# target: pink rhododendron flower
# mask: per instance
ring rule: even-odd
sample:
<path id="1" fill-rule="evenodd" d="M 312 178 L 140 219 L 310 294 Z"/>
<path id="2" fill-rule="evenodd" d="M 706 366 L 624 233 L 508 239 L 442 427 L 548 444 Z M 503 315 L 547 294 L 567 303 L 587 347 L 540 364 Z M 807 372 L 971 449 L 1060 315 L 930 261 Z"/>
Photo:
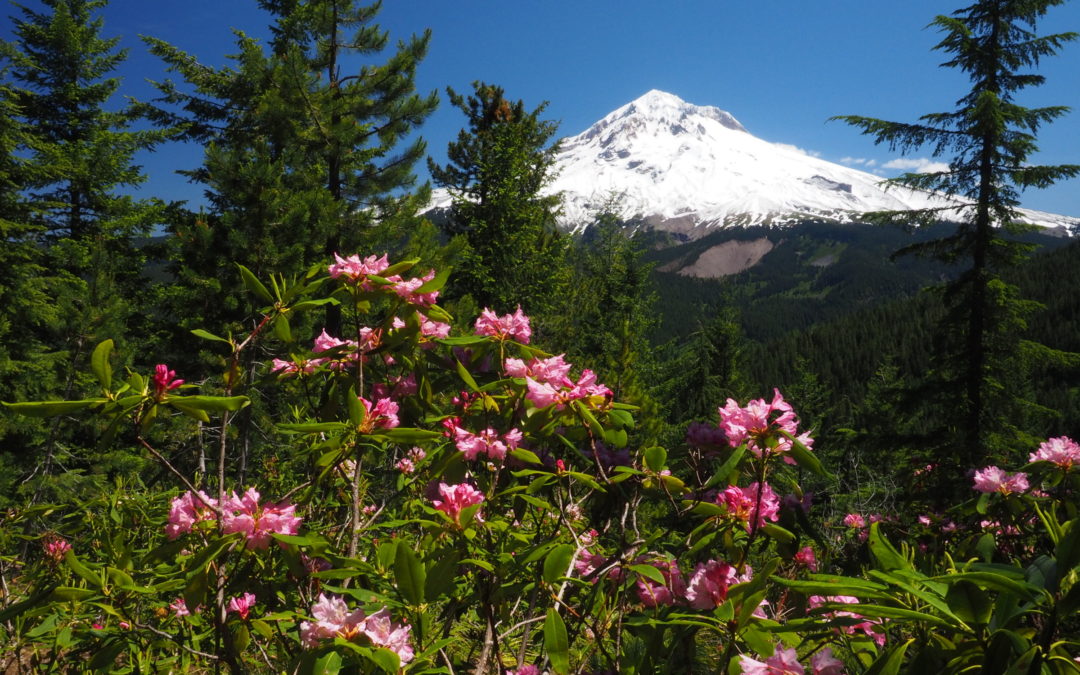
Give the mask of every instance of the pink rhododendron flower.
<path id="1" fill-rule="evenodd" d="M 191 613 L 187 607 L 186 602 L 183 597 L 179 597 L 172 602 L 169 607 L 174 613 L 175 617 L 181 617 L 190 615 Z"/>
<path id="2" fill-rule="evenodd" d="M 190 532 L 196 522 L 209 520 L 215 520 L 217 516 L 214 509 L 217 505 L 216 501 L 202 492 L 194 493 L 190 491 L 172 500 L 168 521 L 165 530 L 169 539 L 174 540 L 181 534 Z"/>
<path id="3" fill-rule="evenodd" d="M 1046 461 L 1053 463 L 1062 469 L 1069 470 L 1074 466 L 1080 465 L 1080 444 L 1065 436 L 1047 440 L 1040 445 L 1036 452 L 1030 453 L 1029 462 Z"/>
<path id="4" fill-rule="evenodd" d="M 155 372 L 152 378 L 155 390 L 154 397 L 159 400 L 169 391 L 179 388 L 185 381 L 181 379 L 175 379 L 176 372 L 171 370 L 164 364 L 157 364 L 155 367 Z"/>
<path id="5" fill-rule="evenodd" d="M 409 626 L 396 624 L 391 621 L 389 612 L 386 607 L 367 617 L 362 610 L 350 611 L 344 600 L 338 597 L 321 594 L 318 599 L 312 606 L 311 611 L 314 622 L 302 622 L 300 628 L 302 642 L 306 647 L 313 648 L 317 647 L 321 641 L 338 637 L 349 640 L 362 636 L 366 637 L 373 646 L 386 648 L 397 653 L 402 664 L 409 663 L 414 657 L 414 651 L 409 643 L 411 630 Z"/>
<path id="6" fill-rule="evenodd" d="M 363 633 L 375 647 L 384 647 L 396 653 L 402 664 L 407 663 L 414 658 L 414 651 L 409 643 L 411 628 L 406 625 L 394 624 L 391 620 L 389 610 L 384 608 L 366 618 L 361 627 Z"/>
<path id="7" fill-rule="evenodd" d="M 398 296 L 410 304 L 422 307 L 431 307 L 437 300 L 440 291 L 433 291 L 422 293 L 416 292 L 426 283 L 434 279 L 436 275 L 435 270 L 430 270 L 428 274 L 404 281 L 398 274 L 387 278 L 393 282 L 391 289 Z"/>
<path id="8" fill-rule="evenodd" d="M 540 675 L 540 671 L 537 666 L 529 664 L 531 665 L 526 665 L 516 670 L 508 670 L 506 675 Z"/>
<path id="9" fill-rule="evenodd" d="M 748 531 L 759 528 L 768 520 L 773 522 L 777 521 L 780 504 L 780 500 L 768 483 L 761 484 L 754 482 L 746 487 L 730 486 L 717 496 L 716 503 L 725 507 L 731 516 L 745 522 Z"/>
<path id="10" fill-rule="evenodd" d="M 815 554 L 812 547 L 807 546 L 798 551 L 793 558 L 795 562 L 808 568 L 812 572 L 816 572 L 818 568 Z"/>
<path id="11" fill-rule="evenodd" d="M 521 378 L 530 377 L 539 382 L 550 384 L 556 387 L 572 386 L 572 382 L 568 379 L 571 365 L 565 362 L 564 355 L 560 354 L 546 359 L 532 358 L 527 365 L 523 360 L 510 357 L 505 360 L 504 369 L 508 376 Z"/>
<path id="12" fill-rule="evenodd" d="M 792 445 L 791 441 L 778 433 L 782 431 L 794 437 L 808 449 L 812 447 L 813 441 L 807 433 L 799 434 L 797 429 L 798 421 L 793 409 L 783 398 L 778 390 L 774 389 L 774 400 L 767 404 L 764 399 L 751 400 L 746 407 L 740 407 L 734 399 L 728 399 L 726 405 L 718 410 L 721 420 L 720 427 L 724 432 L 731 447 L 737 447 L 745 442 L 749 450 L 758 457 L 771 452 L 783 454 L 789 452 Z M 785 454 L 784 459 L 788 464 L 795 462 Z"/>
<path id="13" fill-rule="evenodd" d="M 403 474 L 412 474 L 415 470 L 415 464 L 408 458 L 402 458 L 395 464 L 395 468 Z"/>
<path id="14" fill-rule="evenodd" d="M 640 576 L 637 581 L 636 590 L 639 600 L 647 607 L 657 607 L 663 605 L 673 605 L 686 596 L 686 585 L 676 561 L 670 560 L 654 560 L 647 563 L 659 570 L 665 579 L 665 583 L 661 585 L 650 579 Z"/>
<path id="15" fill-rule="evenodd" d="M 432 502 L 435 509 L 442 511 L 448 515 L 451 519 L 457 522 L 461 511 L 470 506 L 484 502 L 484 495 L 471 485 L 464 483 L 453 485 L 439 482 L 438 491 L 442 499 L 436 499 Z M 475 517 L 482 522 L 479 511 Z"/>
<path id="16" fill-rule="evenodd" d="M 872 638 L 879 647 L 885 644 L 886 638 L 885 633 L 874 630 L 874 626 L 878 624 L 878 621 L 865 620 L 853 625 L 849 625 L 836 629 L 852 636 L 858 630 Z M 808 606 L 813 609 L 823 606 L 827 602 L 849 604 L 857 604 L 861 601 L 857 597 L 843 595 L 833 596 L 823 596 L 811 595 L 808 600 Z M 861 615 L 847 611 L 840 610 L 823 613 L 823 616 L 830 619 L 840 617 L 859 619 L 864 619 Z"/>
<path id="17" fill-rule="evenodd" d="M 49 559 L 55 563 L 62 561 L 65 557 L 67 551 L 72 549 L 71 545 L 64 539 L 55 535 L 50 535 L 43 539 L 42 544 L 45 554 Z"/>
<path id="18" fill-rule="evenodd" d="M 317 647 L 321 640 L 339 637 L 349 639 L 359 632 L 358 626 L 365 618 L 365 614 L 360 610 L 350 612 L 344 600 L 339 597 L 331 596 L 321 593 L 317 601 L 312 605 L 311 613 L 316 622 L 302 622 L 300 628 L 301 639 L 305 646 L 310 648 Z"/>
<path id="19" fill-rule="evenodd" d="M 851 528 L 862 529 L 866 527 L 867 525 L 866 521 L 862 515 L 855 513 L 849 513 L 843 518 L 843 524 Z"/>
<path id="20" fill-rule="evenodd" d="M 407 375 L 392 377 L 388 383 L 379 383 L 373 386 L 372 391 L 372 397 L 378 399 L 387 398 L 391 398 L 396 400 L 413 395 L 417 393 L 417 384 L 414 373 L 408 373 Z"/>
<path id="21" fill-rule="evenodd" d="M 270 372 L 275 373 L 285 377 L 301 373 L 308 374 L 312 373 L 319 364 L 318 360 L 306 361 L 299 363 L 292 361 L 274 358 L 272 361 Z"/>
<path id="22" fill-rule="evenodd" d="M 797 658 L 797 653 L 794 648 L 784 649 L 781 645 L 777 645 L 774 654 L 765 661 L 761 662 L 744 655 L 740 657 L 740 664 L 743 675 L 805 675 L 805 669 Z"/>
<path id="23" fill-rule="evenodd" d="M 328 266 L 328 272 L 333 279 L 342 278 L 349 283 L 364 282 L 367 275 L 378 275 L 390 265 L 386 253 L 380 259 L 373 255 L 361 260 L 358 255 L 353 255 L 343 259 L 338 253 L 334 253 L 335 263 Z"/>
<path id="24" fill-rule="evenodd" d="M 508 452 L 514 450 L 523 437 L 522 433 L 515 428 L 501 436 L 493 429 L 489 428 L 478 433 L 474 434 L 458 426 L 454 431 L 456 447 L 460 450 L 467 461 L 475 460 L 480 455 L 484 455 L 491 460 L 502 461 Z"/>
<path id="25" fill-rule="evenodd" d="M 240 532 L 245 534 L 247 547 L 253 549 L 263 549 L 267 547 L 274 533 L 292 535 L 297 534 L 302 518 L 295 516 L 295 504 L 259 505 L 259 492 L 250 487 L 241 498 L 234 493 L 224 504 L 222 530 L 226 534 Z"/>
<path id="26" fill-rule="evenodd" d="M 422 337 L 431 338 L 448 338 L 451 328 L 450 324 L 432 320 L 425 316 L 421 316 L 420 333 Z"/>
<path id="27" fill-rule="evenodd" d="M 1020 472 L 1009 474 L 994 465 L 975 472 L 973 489 L 983 493 L 999 492 L 1004 495 L 1015 493 L 1025 493 L 1029 488 L 1026 474 Z"/>
<path id="28" fill-rule="evenodd" d="M 711 560 L 706 563 L 698 563 L 692 576 L 687 586 L 686 597 L 689 606 L 695 609 L 704 610 L 712 609 L 723 603 L 726 597 L 728 587 L 736 582 L 736 571 L 734 567 L 722 561 Z"/>
<path id="29" fill-rule="evenodd" d="M 513 314 L 509 314 L 499 317 L 489 308 L 484 309 L 475 324 L 475 335 L 490 336 L 502 340 L 512 339 L 524 344 L 528 344 L 531 337 L 531 330 L 529 318 L 523 314 L 520 305 Z"/>
<path id="30" fill-rule="evenodd" d="M 527 389 L 526 398 L 537 408 L 543 408 L 555 404 L 557 409 L 562 409 L 569 401 L 587 399 L 596 404 L 602 403 L 599 399 L 606 399 L 612 395 L 611 389 L 596 382 L 596 376 L 593 371 L 585 369 L 576 383 L 568 378 L 560 385 L 535 380 L 529 376 L 525 377 Z"/>
<path id="31" fill-rule="evenodd" d="M 227 609 L 230 612 L 235 612 L 239 614 L 242 619 L 246 620 L 250 610 L 256 602 L 256 596 L 249 592 L 242 596 L 230 598 Z"/>
<path id="32" fill-rule="evenodd" d="M 811 669 L 812 675 L 844 675 L 843 670 L 843 662 L 833 657 L 831 648 L 827 647 L 811 656 Z"/>
<path id="33" fill-rule="evenodd" d="M 365 411 L 364 421 L 359 429 L 363 433 L 369 433 L 377 429 L 390 429 L 399 426 L 400 422 L 397 414 L 399 410 L 398 403 L 388 398 L 380 398 L 373 404 L 362 396 L 358 398 Z"/>

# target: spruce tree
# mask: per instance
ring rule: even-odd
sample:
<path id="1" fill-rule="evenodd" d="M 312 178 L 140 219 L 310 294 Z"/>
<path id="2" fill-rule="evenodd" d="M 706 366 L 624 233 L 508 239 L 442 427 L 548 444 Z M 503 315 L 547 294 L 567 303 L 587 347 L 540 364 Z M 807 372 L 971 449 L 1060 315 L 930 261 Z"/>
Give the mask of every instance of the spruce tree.
<path id="1" fill-rule="evenodd" d="M 79 394 L 81 374 L 95 345 L 108 337 L 123 343 L 140 312 L 139 304 L 146 287 L 143 239 L 162 218 L 162 203 L 135 199 L 126 193 L 145 180 L 134 156 L 164 140 L 164 132 L 133 129 L 140 116 L 137 110 L 116 100 L 120 80 L 111 75 L 126 57 L 114 38 L 103 37 L 103 20 L 98 15 L 106 0 L 43 0 L 41 10 L 22 6 L 12 23 L 14 40 L 3 44 L 4 82 L 0 97 L 3 113 L 3 204 L 4 268 L 0 325 L 18 322 L 1 329 L 3 398 L 73 398 Z M 41 448 L 34 460 L 38 478 L 52 471 L 60 451 L 73 453 L 63 464 L 69 469 L 106 468 L 102 457 L 80 449 L 88 439 L 62 439 L 55 424 L 38 430 L 34 441 Z M 28 441 L 27 428 L 3 439 L 14 448 Z"/>
<path id="2" fill-rule="evenodd" d="M 438 104 L 436 94 L 420 95 L 415 92 L 415 72 L 427 49 L 429 33 L 399 43 L 381 63 L 378 56 L 387 50 L 390 36 L 374 22 L 380 4 L 365 6 L 346 0 L 263 0 L 259 5 L 270 13 L 272 38 L 267 45 L 238 32 L 237 52 L 230 67 L 212 68 L 161 40 L 148 39 L 151 49 L 185 80 L 184 86 L 168 81 L 158 84 L 162 95 L 151 110 L 161 125 L 183 129 L 183 137 L 206 145 L 205 163 L 190 175 L 206 186 L 210 207 L 206 214 L 191 215 L 176 226 L 183 262 L 181 277 L 201 290 L 189 300 L 199 304 L 196 315 L 222 308 L 221 318 L 236 318 L 241 312 L 229 295 L 236 279 L 231 263 L 240 262 L 264 279 L 268 274 L 295 274 L 335 253 L 375 252 L 400 238 L 402 224 L 415 224 L 415 211 L 429 199 L 425 190 L 406 192 L 415 186 L 414 164 L 425 154 L 424 140 L 409 137 Z"/>
<path id="3" fill-rule="evenodd" d="M 942 447 L 954 441 L 962 451 L 951 460 L 966 469 L 1025 442 L 1013 422 L 1023 406 L 1010 382 L 1023 366 L 1024 356 L 1040 350 L 1044 359 L 1050 352 L 1020 338 L 1026 308 L 1016 297 L 1015 290 L 999 278 L 1002 270 L 1022 260 L 1028 250 L 1009 236 L 1025 229 L 1016 212 L 1020 190 L 1043 186 L 1080 173 L 1078 165 L 1030 166 L 1026 160 L 1036 150 L 1035 135 L 1040 127 L 1068 111 L 1062 106 L 1026 108 L 1014 101 L 1022 89 L 1043 84 L 1044 77 L 1027 71 L 1077 37 L 1074 32 L 1042 36 L 1035 34 L 1036 22 L 1064 0 L 982 0 L 946 16 L 939 16 L 931 23 L 945 35 L 936 48 L 951 56 L 942 66 L 960 69 L 971 80 L 971 89 L 957 101 L 956 110 L 923 115 L 918 123 L 900 123 L 859 116 L 839 117 L 882 143 L 905 152 L 929 146 L 936 156 L 952 156 L 947 171 L 903 175 L 896 182 L 913 188 L 934 191 L 957 198 L 953 203 L 913 215 L 909 212 L 882 214 L 884 220 L 924 224 L 946 218 L 960 221 L 953 235 L 908 247 L 905 251 L 969 265 L 964 273 L 943 290 L 950 313 L 938 332 L 939 347 L 935 388 L 946 426 L 937 435 Z"/>
<path id="4" fill-rule="evenodd" d="M 501 87 L 475 82 L 473 95 L 466 97 L 448 88 L 449 101 L 466 115 L 468 125 L 448 147 L 448 162 L 444 167 L 428 160 L 434 184 L 448 190 L 454 200 L 445 227 L 450 234 L 462 234 L 468 245 L 457 268 L 457 284 L 482 306 L 490 306 L 500 311 L 510 311 L 518 303 L 529 313 L 542 313 L 551 306 L 564 246 L 555 224 L 560 197 L 541 193 L 554 176 L 552 170 L 557 144 L 552 142 L 558 124 L 541 119 L 546 103 L 529 112 L 522 101 L 510 102 Z"/>

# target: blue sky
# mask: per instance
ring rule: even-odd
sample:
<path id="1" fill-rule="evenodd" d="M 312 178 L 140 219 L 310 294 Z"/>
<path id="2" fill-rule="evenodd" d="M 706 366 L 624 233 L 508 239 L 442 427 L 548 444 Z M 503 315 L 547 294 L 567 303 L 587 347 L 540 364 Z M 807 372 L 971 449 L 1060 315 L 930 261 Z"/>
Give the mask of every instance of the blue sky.
<path id="1" fill-rule="evenodd" d="M 575 135 L 609 112 L 655 87 L 700 105 L 714 105 L 730 112 L 753 134 L 769 141 L 789 143 L 828 160 L 895 175 L 884 167 L 900 158 L 848 126 L 826 120 L 832 115 L 857 114 L 911 122 L 924 113 L 950 110 L 969 85 L 961 73 L 937 67 L 947 56 L 930 50 L 940 36 L 926 27 L 933 17 L 962 5 L 928 0 L 827 0 L 673 0 L 667 3 L 637 0 L 387 0 L 377 19 L 394 40 L 432 29 L 429 57 L 419 67 L 417 82 L 420 91 L 468 90 L 475 79 L 501 85 L 510 97 L 523 99 L 530 107 L 548 100 L 547 118 L 560 121 L 560 134 Z M 148 99 L 154 92 L 142 80 L 164 78 L 163 66 L 146 52 L 137 36 L 144 33 L 167 40 L 209 64 L 224 64 L 234 45 L 233 27 L 255 36 L 265 35 L 266 18 L 251 0 L 184 1 L 112 0 L 104 12 L 106 36 L 119 36 L 131 54 L 122 71 L 125 93 Z M 1040 66 L 1047 83 L 1020 96 L 1021 105 L 1070 105 L 1075 111 L 1040 132 L 1037 163 L 1080 163 L 1080 42 L 1075 42 Z M 168 147 L 142 160 L 151 178 L 143 193 L 198 203 L 201 190 L 170 174 L 175 169 L 192 167 L 200 161 L 198 148 Z M 1021 201 L 1028 207 L 1080 217 L 1080 178 L 1024 194 Z M 420 130 L 437 162 L 465 120 L 444 98 L 443 105 Z M 1080 2 L 1052 9 L 1039 26 L 1040 33 L 1080 30 Z M 914 153 L 908 161 L 931 161 L 928 153 Z"/>

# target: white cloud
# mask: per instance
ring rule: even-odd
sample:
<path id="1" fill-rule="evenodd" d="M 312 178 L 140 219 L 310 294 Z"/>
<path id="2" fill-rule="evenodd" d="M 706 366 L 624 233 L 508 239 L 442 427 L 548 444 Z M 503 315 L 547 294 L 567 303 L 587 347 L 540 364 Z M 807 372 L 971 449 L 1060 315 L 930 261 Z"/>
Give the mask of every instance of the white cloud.
<path id="1" fill-rule="evenodd" d="M 907 171 L 913 171 L 917 173 L 929 173 L 947 171 L 950 166 L 946 163 L 933 161 L 926 158 L 912 158 L 908 159 L 893 159 L 881 165 L 885 169 L 895 169 Z"/>
<path id="2" fill-rule="evenodd" d="M 775 143 L 776 146 L 796 153 L 813 157 L 820 157 L 821 153 L 817 151 L 809 151 L 794 145 L 782 143 Z"/>
<path id="3" fill-rule="evenodd" d="M 846 156 L 839 160 L 841 163 L 850 165 L 852 164 L 857 165 L 861 165 L 865 164 L 869 161 L 864 158 L 857 158 Z M 871 162 L 874 160 L 870 160 Z"/>

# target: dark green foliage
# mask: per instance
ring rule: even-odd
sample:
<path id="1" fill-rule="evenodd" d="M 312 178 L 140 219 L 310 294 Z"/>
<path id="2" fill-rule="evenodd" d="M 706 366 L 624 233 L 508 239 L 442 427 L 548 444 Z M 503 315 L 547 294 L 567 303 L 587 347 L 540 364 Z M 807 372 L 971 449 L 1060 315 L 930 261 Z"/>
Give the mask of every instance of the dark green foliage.
<path id="1" fill-rule="evenodd" d="M 557 147 L 552 141 L 558 124 L 540 119 L 546 104 L 527 112 L 522 101 L 510 102 L 501 87 L 475 82 L 473 95 L 465 97 L 448 88 L 449 100 L 466 115 L 468 125 L 448 147 L 448 164 L 442 167 L 428 160 L 434 184 L 448 189 L 454 201 L 444 227 L 449 234 L 462 236 L 468 244 L 457 266 L 457 284 L 481 306 L 489 306 L 500 312 L 511 311 L 518 303 L 530 314 L 544 311 L 558 285 L 564 242 L 555 227 L 555 215 L 561 200 L 556 196 L 542 196 L 541 191 L 553 177 L 551 169 Z"/>
<path id="2" fill-rule="evenodd" d="M 427 51 L 428 34 L 400 43 L 381 64 L 375 60 L 388 46 L 389 36 L 373 22 L 380 6 L 317 0 L 310 2 L 261 2 L 272 17 L 270 49 L 240 33 L 233 66 L 214 70 L 161 40 L 147 39 L 152 51 L 183 78 L 186 88 L 167 81 L 158 85 L 163 95 L 151 112 L 160 124 L 181 129 L 185 138 L 205 144 L 205 163 L 190 175 L 207 186 L 210 212 L 183 217 L 173 226 L 179 242 L 177 278 L 191 290 L 189 316 L 236 321 L 246 310 L 232 305 L 230 290 L 238 279 L 230 266 L 239 262 L 263 279 L 270 274 L 295 275 L 334 253 L 371 255 L 397 240 L 403 226 L 414 226 L 416 208 L 427 201 L 425 189 L 414 195 L 404 192 L 415 185 L 414 166 L 426 148 L 421 138 L 407 139 L 438 103 L 434 93 L 422 97 L 415 92 L 415 70 Z M 369 61 L 351 73 L 344 68 L 357 54 Z"/>
<path id="3" fill-rule="evenodd" d="M 1064 107 L 1024 108 L 1013 101 L 1017 91 L 1042 84 L 1044 77 L 1024 71 L 1078 36 L 1074 33 L 1037 36 L 1034 31 L 1037 20 L 1063 0 L 984 0 L 945 16 L 938 16 L 932 24 L 946 35 L 936 48 L 952 56 L 943 66 L 959 69 L 970 77 L 972 89 L 958 100 L 954 111 L 924 115 L 916 125 L 855 116 L 840 117 L 893 149 L 905 151 L 926 147 L 951 157 L 948 171 L 901 176 L 899 184 L 967 198 L 971 204 L 930 209 L 915 218 L 938 220 L 946 210 L 956 212 L 962 221 L 955 234 L 908 247 L 908 252 L 966 265 L 965 271 L 948 286 L 944 296 L 949 310 L 937 332 L 934 398 L 925 400 L 934 406 L 958 405 L 958 410 L 934 435 L 939 448 L 960 443 L 963 454 L 950 458 L 957 468 L 979 464 L 1025 444 L 1014 425 L 1027 407 L 1015 384 L 1035 347 L 1019 340 L 1019 330 L 1032 307 L 1017 300 L 1016 292 L 1000 280 L 1001 270 L 1018 262 L 1028 251 L 1002 234 L 1022 230 L 1015 212 L 1020 189 L 1043 186 L 1080 173 L 1080 165 L 1028 166 L 1027 158 L 1036 150 L 1035 134 L 1040 126 L 1066 113 Z M 882 214 L 885 220 L 913 220 L 909 214 Z"/>
<path id="4" fill-rule="evenodd" d="M 156 200 L 138 200 L 124 194 L 145 180 L 134 160 L 136 152 L 153 147 L 167 136 L 162 132 L 132 129 L 141 114 L 131 106 L 117 107 L 118 79 L 110 75 L 127 55 L 116 47 L 117 39 L 102 37 L 103 23 L 95 14 L 106 4 L 103 0 L 47 0 L 40 11 L 23 6 L 13 23 L 13 41 L 3 44 L 4 78 L 0 99 L 3 109 L 0 192 L 3 204 L 4 268 L 0 291 L 4 301 L 0 316 L 0 399 L 48 398 L 72 395 L 81 385 L 76 373 L 84 367 L 93 346 L 106 336 L 122 340 L 129 337 L 146 284 L 142 274 L 146 257 L 135 241 L 162 221 L 164 206 Z M 17 453 L 36 444 L 42 447 L 20 463 L 34 467 L 38 479 L 62 462 L 73 480 L 82 466 L 107 464 L 82 453 L 85 439 L 66 438 L 57 424 L 5 423 L 0 429 L 3 445 Z"/>

